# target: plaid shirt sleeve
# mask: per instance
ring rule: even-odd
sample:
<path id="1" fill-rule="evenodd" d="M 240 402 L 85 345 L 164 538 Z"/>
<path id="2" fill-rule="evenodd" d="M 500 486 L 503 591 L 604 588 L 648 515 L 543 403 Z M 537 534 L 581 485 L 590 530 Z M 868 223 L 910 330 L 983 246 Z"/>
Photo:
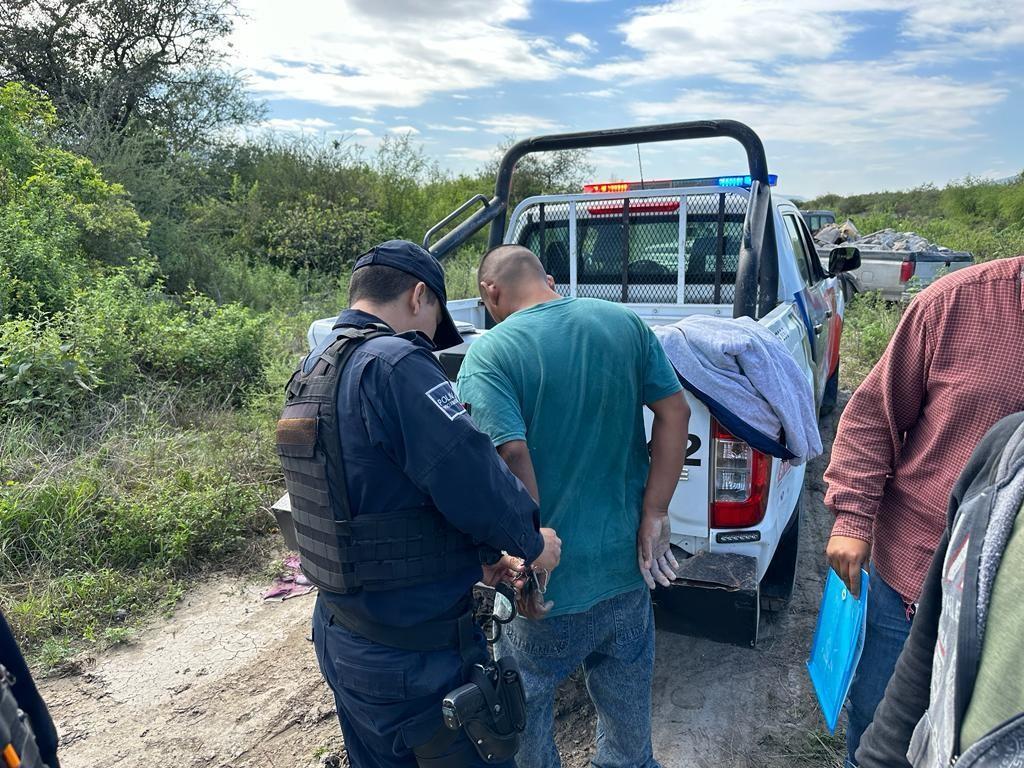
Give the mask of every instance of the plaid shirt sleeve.
<path id="1" fill-rule="evenodd" d="M 896 466 L 906 433 L 919 420 L 926 398 L 928 370 L 933 350 L 927 316 L 928 307 L 915 300 L 908 308 L 883 356 L 853 395 L 840 420 L 829 466 L 824 476 L 828 489 L 824 502 L 838 517 L 831 534 L 871 541 L 873 525 L 886 485 Z"/>

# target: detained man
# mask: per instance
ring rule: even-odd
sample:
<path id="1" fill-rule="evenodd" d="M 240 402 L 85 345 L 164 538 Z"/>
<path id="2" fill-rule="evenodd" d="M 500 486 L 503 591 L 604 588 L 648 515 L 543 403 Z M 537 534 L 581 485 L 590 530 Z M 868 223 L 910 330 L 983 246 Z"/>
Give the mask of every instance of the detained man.
<path id="1" fill-rule="evenodd" d="M 540 505 L 541 525 L 557 527 L 563 543 L 560 568 L 548 580 L 545 596 L 552 607 L 541 619 L 518 617 L 504 631 L 500 650 L 518 661 L 527 695 L 528 723 L 517 762 L 519 768 L 551 768 L 561 765 L 553 737 L 553 706 L 556 687 L 581 665 L 598 715 L 596 767 L 605 768 L 656 768 L 651 741 L 651 684 L 654 656 L 654 625 L 649 588 L 670 583 L 676 566 L 669 547 L 668 507 L 683 465 L 689 413 L 677 376 L 650 328 L 626 307 L 605 301 L 561 297 L 535 255 L 521 246 L 500 246 L 484 255 L 478 274 L 482 300 L 498 324 L 470 347 L 458 377 L 458 392 L 480 429 L 489 435 L 501 455 Z M 643 417 L 644 404 L 655 413 L 649 452 Z"/>

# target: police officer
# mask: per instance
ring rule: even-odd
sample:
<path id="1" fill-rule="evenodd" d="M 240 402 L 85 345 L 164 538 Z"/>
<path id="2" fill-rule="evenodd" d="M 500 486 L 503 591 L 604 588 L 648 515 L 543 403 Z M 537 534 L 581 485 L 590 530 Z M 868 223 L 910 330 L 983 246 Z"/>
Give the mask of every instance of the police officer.
<path id="1" fill-rule="evenodd" d="M 462 732 L 453 735 L 442 725 L 441 704 L 444 695 L 463 684 L 468 667 L 487 658 L 482 634 L 472 621 L 471 588 L 483 576 L 493 582 L 511 573 L 515 557 L 547 570 L 558 565 L 561 544 L 553 530 L 539 528 L 538 506 L 496 453 L 488 437 L 476 429 L 432 352 L 462 342 L 447 310 L 443 270 L 431 253 L 408 241 L 387 241 L 357 259 L 349 287 L 349 308 L 341 313 L 332 333 L 305 359 L 289 385 L 286 406 L 278 425 L 278 448 L 289 489 L 303 569 L 320 590 L 313 616 L 313 640 L 321 671 L 333 691 L 350 761 L 354 768 L 405 766 L 474 766 L 487 764 Z M 480 553 L 508 553 L 499 561 Z"/>
<path id="2" fill-rule="evenodd" d="M 2 612 L 0 612 L 0 766 L 28 768 L 60 768 L 57 756 L 58 738 L 51 716 L 35 684 L 13 633 Z"/>

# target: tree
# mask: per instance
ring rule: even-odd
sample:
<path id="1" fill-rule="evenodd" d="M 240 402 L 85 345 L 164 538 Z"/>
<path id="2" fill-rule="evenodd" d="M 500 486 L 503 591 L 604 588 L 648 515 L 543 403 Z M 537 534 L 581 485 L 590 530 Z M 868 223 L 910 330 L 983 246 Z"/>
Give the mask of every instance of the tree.
<path id="1" fill-rule="evenodd" d="M 147 228 L 120 185 L 108 183 L 90 160 L 54 146 L 49 136 L 55 124 L 52 104 L 39 92 L 14 82 L 0 87 L 0 315 L 28 315 L 37 310 L 51 311 L 64 309 L 77 289 L 103 269 L 147 261 L 148 257 L 144 242 Z"/>
<path id="2" fill-rule="evenodd" d="M 595 170 L 587 149 L 575 149 L 551 152 L 530 154 L 519 160 L 512 175 L 510 211 L 522 200 L 533 195 L 580 192 L 584 183 L 589 180 Z M 515 138 L 508 138 L 500 145 L 493 160 L 484 166 L 484 173 L 493 179 L 497 176 L 501 158 L 515 142 Z"/>
<path id="3" fill-rule="evenodd" d="M 5 0 L 0 5 L 0 81 L 24 81 L 49 94 L 70 133 L 68 144 L 95 156 L 89 145 L 125 135 L 135 128 L 154 129 L 173 150 L 191 149 L 206 142 L 220 127 L 252 121 L 258 112 L 236 76 L 225 70 L 225 51 L 218 43 L 230 33 L 237 10 L 234 0 Z"/>

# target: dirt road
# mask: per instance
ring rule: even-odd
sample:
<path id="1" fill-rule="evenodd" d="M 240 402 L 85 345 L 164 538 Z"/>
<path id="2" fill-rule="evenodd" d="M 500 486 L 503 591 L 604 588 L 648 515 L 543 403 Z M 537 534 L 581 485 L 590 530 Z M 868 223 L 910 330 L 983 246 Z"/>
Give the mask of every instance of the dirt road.
<path id="1" fill-rule="evenodd" d="M 45 681 L 41 685 L 63 738 L 62 765 L 68 768 L 137 768 L 170 764 L 214 768 L 346 766 L 331 697 L 321 679 L 308 637 L 312 595 L 279 603 L 261 603 L 261 586 L 234 577 L 193 590 L 170 619 L 157 622 L 132 644 L 84 661 L 82 675 Z M 837 743 L 824 734 L 804 668 L 825 568 L 821 555 L 831 518 L 822 505 L 822 473 L 829 457 L 826 453 L 809 467 L 797 586 L 788 610 L 763 618 L 758 648 L 746 649 L 662 632 L 658 633 L 653 705 L 655 753 L 664 768 L 759 768 L 771 766 L 834 766 Z M 562 689 L 556 714 L 563 764 L 575 768 L 588 764 L 594 737 L 594 713 L 581 682 L 573 679 Z M 824 443 L 831 445 L 835 419 L 822 426 Z"/>

